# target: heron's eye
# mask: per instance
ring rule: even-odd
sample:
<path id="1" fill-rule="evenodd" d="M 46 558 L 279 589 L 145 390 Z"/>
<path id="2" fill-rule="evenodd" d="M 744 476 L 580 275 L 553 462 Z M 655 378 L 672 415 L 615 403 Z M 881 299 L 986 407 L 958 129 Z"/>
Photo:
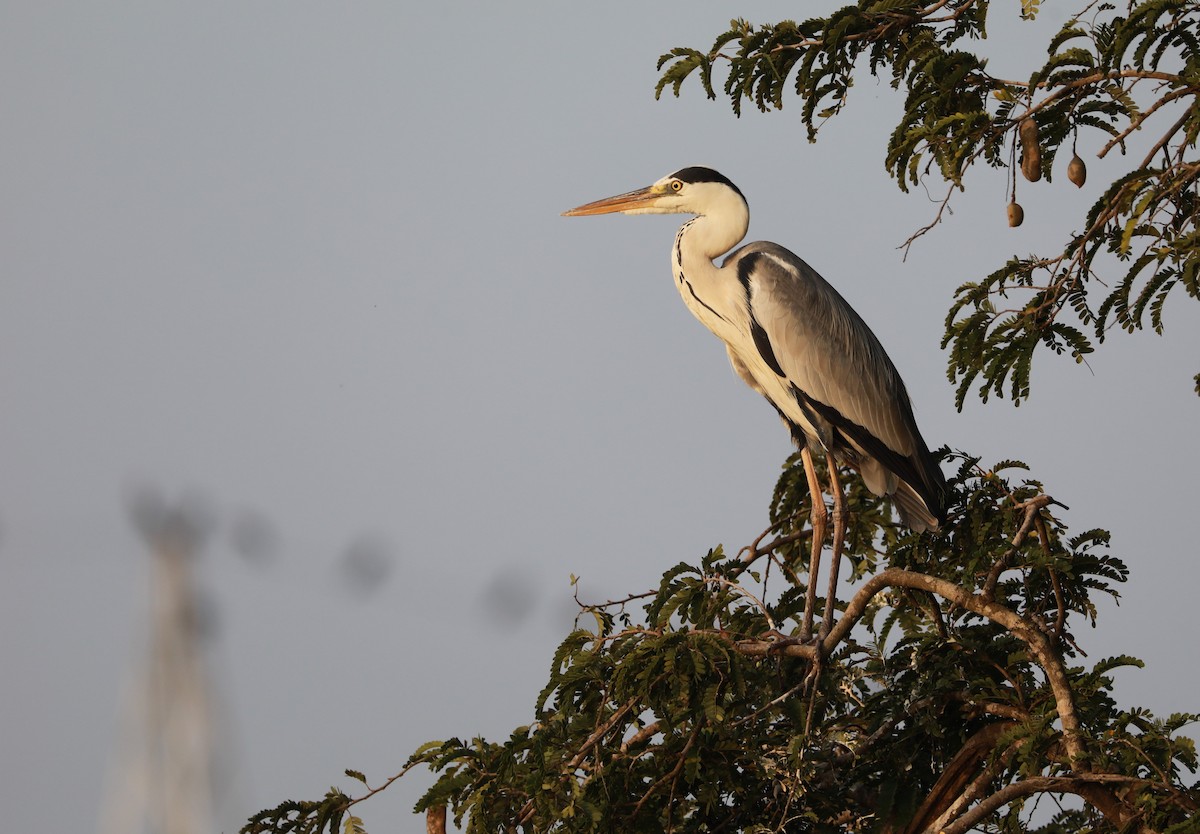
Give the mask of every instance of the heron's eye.
<path id="1" fill-rule="evenodd" d="M 677 192 L 681 190 L 683 186 L 682 182 L 678 180 L 674 180 L 670 183 L 670 187 L 673 191 Z"/>

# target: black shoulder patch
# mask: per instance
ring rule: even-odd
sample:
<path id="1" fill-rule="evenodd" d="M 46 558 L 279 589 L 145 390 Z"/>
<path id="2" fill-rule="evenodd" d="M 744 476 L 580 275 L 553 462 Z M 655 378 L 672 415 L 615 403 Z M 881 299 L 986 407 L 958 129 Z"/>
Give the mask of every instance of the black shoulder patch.
<path id="1" fill-rule="evenodd" d="M 732 189 L 745 200 L 744 196 L 738 187 L 724 175 L 710 168 L 699 166 L 691 166 L 679 170 L 670 176 L 683 182 L 691 183 L 704 182 L 715 182 L 724 184 Z"/>
<path id="2" fill-rule="evenodd" d="M 765 362 L 779 377 L 784 378 L 785 374 L 780 365 L 773 351 L 768 335 L 765 330 L 758 321 L 751 316 L 751 334 L 757 349 Z"/>
<path id="3" fill-rule="evenodd" d="M 737 276 L 744 289 L 748 309 L 750 308 L 751 296 L 751 289 L 750 282 L 753 271 L 758 261 L 761 257 L 761 253 L 752 252 L 746 255 L 737 262 Z"/>
<path id="4" fill-rule="evenodd" d="M 751 298 L 751 278 L 755 265 L 762 255 L 752 252 L 739 260 L 736 266 L 738 279 L 743 287 L 745 295 L 746 308 L 750 318 L 751 334 L 754 342 L 760 354 L 769 367 L 781 378 L 786 376 L 775 355 L 768 336 L 765 330 L 755 318 Z"/>

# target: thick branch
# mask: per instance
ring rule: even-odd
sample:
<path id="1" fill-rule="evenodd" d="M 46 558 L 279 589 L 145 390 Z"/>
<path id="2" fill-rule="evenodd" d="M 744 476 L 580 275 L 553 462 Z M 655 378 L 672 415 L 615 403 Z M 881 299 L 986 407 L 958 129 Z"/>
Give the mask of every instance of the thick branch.
<path id="1" fill-rule="evenodd" d="M 943 828 L 927 830 L 927 834 L 964 834 L 985 818 L 1011 802 L 1038 793 L 1071 793 L 1079 796 L 1091 804 L 1120 826 L 1130 823 L 1137 816 L 1116 799 L 1109 790 L 1101 786 L 1102 775 L 1093 777 L 1033 777 L 1010 784 L 980 802 L 953 822 Z M 1139 824 L 1135 829 L 1140 834 L 1155 834 L 1154 830 Z"/>
<path id="2" fill-rule="evenodd" d="M 1024 642 L 1045 674 L 1055 697 L 1057 713 L 1063 729 L 1064 745 L 1070 761 L 1077 767 L 1085 758 L 1080 727 L 1069 682 L 1058 654 L 1036 625 L 1007 608 L 968 591 L 950 581 L 918 573 L 897 569 L 887 569 L 864 584 L 848 606 L 845 615 L 826 638 L 824 649 L 827 653 L 847 636 L 852 626 L 862 615 L 870 598 L 885 587 L 907 587 L 928 591 L 1001 625 Z"/>
<path id="3" fill-rule="evenodd" d="M 898 587 L 927 591 L 1000 625 L 1026 644 L 1035 660 L 1045 673 L 1055 699 L 1057 712 L 1062 727 L 1064 747 L 1073 769 L 1079 767 L 1085 759 L 1083 739 L 1070 685 L 1060 658 L 1046 636 L 1035 624 L 1002 605 L 971 593 L 953 582 L 924 574 L 894 568 L 890 568 L 871 578 L 861 587 L 848 604 L 845 613 L 826 637 L 821 646 L 822 655 L 828 657 L 838 645 L 848 637 L 851 630 L 864 614 L 872 598 L 887 588 Z M 759 656 L 776 653 L 813 660 L 817 658 L 816 648 L 810 644 L 749 640 L 736 642 L 736 648 L 745 654 Z"/>
<path id="4" fill-rule="evenodd" d="M 1002 735 L 1014 727 L 1015 723 L 1006 721 L 988 725 L 967 740 L 961 749 L 948 764 L 906 828 L 903 834 L 917 834 L 935 823 L 943 822 L 942 818 L 965 797 L 964 789 L 978 780 L 980 763 L 985 761 Z M 995 775 L 992 768 L 984 768 L 990 779 Z"/>

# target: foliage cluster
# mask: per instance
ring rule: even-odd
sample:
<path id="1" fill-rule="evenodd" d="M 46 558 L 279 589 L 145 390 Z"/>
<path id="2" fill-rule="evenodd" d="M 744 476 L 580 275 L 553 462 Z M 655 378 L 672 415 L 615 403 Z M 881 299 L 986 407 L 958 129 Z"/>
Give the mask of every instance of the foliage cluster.
<path id="1" fill-rule="evenodd" d="M 1139 661 L 1122 656 L 1083 666 L 1073 630 L 1095 619 L 1097 596 L 1114 596 L 1127 571 L 1099 529 L 1070 536 L 1038 482 L 1009 480 L 1023 465 L 1011 461 L 983 471 L 976 460 L 959 457 L 959 509 L 941 534 L 912 534 L 891 524 L 886 505 L 851 477 L 852 524 L 847 548 L 860 572 L 872 572 L 885 554 L 890 566 L 862 584 L 819 649 L 792 639 L 800 624 L 806 585 L 794 569 L 809 512 L 798 459 L 783 471 L 772 503 L 776 524 L 733 558 L 715 548 L 698 565 L 678 564 L 664 574 L 658 590 L 581 609 L 579 624 L 557 650 L 531 726 L 518 727 L 506 741 L 448 739 L 416 750 L 404 770 L 425 764 L 440 775 L 417 809 L 449 807 L 468 832 L 536 831 L 621 832 L 788 831 L 964 831 L 988 818 L 995 830 L 1024 831 L 1038 795 L 1072 793 L 1086 799 L 1085 809 L 1058 810 L 1046 830 L 1183 830 L 1200 801 L 1200 785 L 1185 786 L 1182 776 L 1197 769 L 1195 745 L 1177 732 L 1198 716 L 1179 714 L 1164 719 L 1117 707 L 1111 695 L 1112 671 Z M 281 804 L 252 818 L 244 833 L 334 831 L 357 800 L 335 789 L 319 802 Z"/>
<path id="2" fill-rule="evenodd" d="M 1148 0 L 1123 4 L 1089 1 L 1048 40 L 1045 63 L 1017 81 L 995 77 L 971 42 L 986 38 L 990 0 L 861 0 L 826 17 L 758 26 L 736 19 L 708 50 L 679 47 L 660 57 L 659 95 L 669 87 L 677 96 L 687 78 L 696 78 L 710 98 L 716 98 L 715 69 L 729 65 L 722 91 L 738 114 L 747 101 L 763 110 L 781 108 L 790 92 L 799 97 L 810 140 L 815 140 L 820 126 L 848 106 L 856 72 L 864 69 L 905 91 L 903 114 L 887 143 L 886 168 L 902 190 L 923 182 L 935 171 L 949 186 L 936 219 L 909 239 L 908 244 L 936 224 L 972 165 L 1011 169 L 1014 204 L 1018 168 L 1029 179 L 1054 179 L 1057 161 L 1069 149 L 1076 183 L 1083 185 L 1087 169 L 1076 148 L 1094 148 L 1097 158 L 1138 147 L 1125 171 L 1101 190 L 1079 227 L 1055 254 L 1014 256 L 984 279 L 961 284 L 947 318 L 944 345 L 949 347 L 949 377 L 957 383 L 959 407 L 973 388 L 983 398 L 1008 395 L 1018 402 L 1029 396 L 1032 359 L 1039 345 L 1082 361 L 1114 326 L 1130 332 L 1148 326 L 1162 333 L 1166 300 L 1175 288 L 1200 301 L 1200 234 L 1197 190 L 1200 162 L 1195 153 L 1200 119 L 1200 3 L 1183 0 Z M 1037 0 L 1023 0 L 1019 13 L 1032 20 L 1039 8 Z M 1029 142 L 1020 141 L 1021 123 L 1037 126 Z"/>

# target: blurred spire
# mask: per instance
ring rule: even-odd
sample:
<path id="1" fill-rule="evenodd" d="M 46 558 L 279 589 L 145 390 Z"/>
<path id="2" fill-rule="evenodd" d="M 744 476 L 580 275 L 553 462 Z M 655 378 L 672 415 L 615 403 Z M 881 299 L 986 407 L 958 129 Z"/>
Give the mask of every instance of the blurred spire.
<path id="1" fill-rule="evenodd" d="M 172 507 L 156 492 L 144 489 L 130 499 L 130 519 L 151 552 L 151 616 L 148 652 L 134 674 L 125 695 L 117 752 L 100 821 L 100 834 L 211 834 L 214 830 L 214 713 L 202 643 L 213 624 L 193 583 L 192 568 L 214 525 L 205 502 L 186 498 Z"/>

